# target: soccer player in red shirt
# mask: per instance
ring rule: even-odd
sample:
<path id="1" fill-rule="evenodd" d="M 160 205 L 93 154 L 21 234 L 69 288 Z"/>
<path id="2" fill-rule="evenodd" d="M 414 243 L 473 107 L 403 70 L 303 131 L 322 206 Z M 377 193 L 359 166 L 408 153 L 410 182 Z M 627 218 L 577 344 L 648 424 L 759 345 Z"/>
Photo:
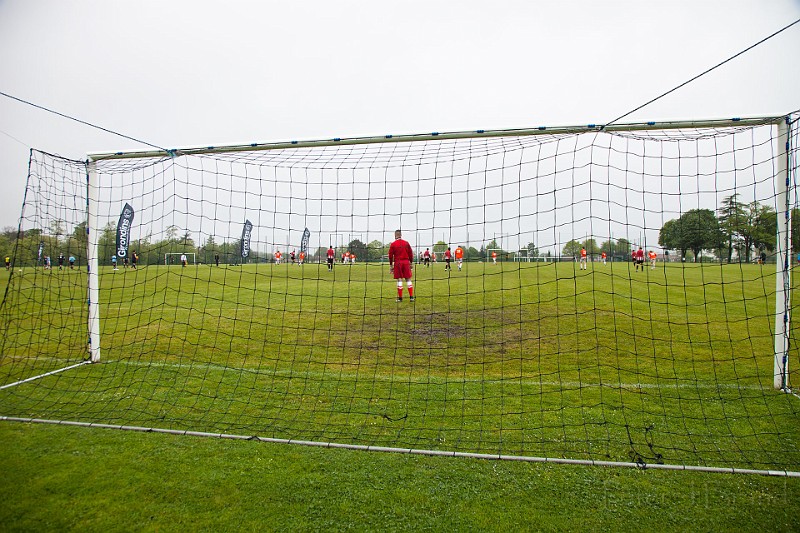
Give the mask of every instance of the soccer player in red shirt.
<path id="1" fill-rule="evenodd" d="M 638 271 L 639 267 L 641 266 L 642 271 L 644 271 L 644 252 L 641 246 L 640 246 L 638 250 L 636 252 L 636 270 Z"/>
<path id="2" fill-rule="evenodd" d="M 604 266 L 606 264 L 607 256 L 606 252 L 604 250 L 601 254 L 601 259 Z"/>
<path id="3" fill-rule="evenodd" d="M 333 266 L 335 257 L 335 252 L 332 246 L 327 250 L 327 262 L 328 270 L 331 271 L 333 270 Z"/>
<path id="4" fill-rule="evenodd" d="M 451 270 L 451 266 L 452 254 L 450 247 L 449 246 L 445 252 L 444 251 L 445 263 L 445 270 Z"/>
<path id="5" fill-rule="evenodd" d="M 405 281 L 411 302 L 415 301 L 411 279 L 412 275 L 412 263 L 414 255 L 411 246 L 407 241 L 403 240 L 401 230 L 395 230 L 395 241 L 390 245 L 388 253 L 388 258 L 390 266 L 390 270 L 397 281 L 397 302 L 402 302 L 403 286 L 403 279 Z"/>
<path id="6" fill-rule="evenodd" d="M 587 250 L 583 247 L 580 252 L 580 269 L 586 270 L 587 268 Z"/>

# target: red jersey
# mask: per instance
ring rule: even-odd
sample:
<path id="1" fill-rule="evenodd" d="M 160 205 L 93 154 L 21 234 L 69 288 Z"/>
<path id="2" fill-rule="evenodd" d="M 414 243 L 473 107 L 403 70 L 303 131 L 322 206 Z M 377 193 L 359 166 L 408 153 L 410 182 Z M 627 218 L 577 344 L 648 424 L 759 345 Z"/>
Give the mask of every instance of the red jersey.
<path id="1" fill-rule="evenodd" d="M 333 249 L 334 248 L 329 248 L 327 252 L 327 257 L 328 259 L 332 259 L 335 257 L 335 253 Z"/>
<path id="2" fill-rule="evenodd" d="M 448 248 L 444 253 L 444 255 L 445 259 L 449 260 L 452 258 L 452 254 L 450 250 Z"/>
<path id="3" fill-rule="evenodd" d="M 390 245 L 388 253 L 389 264 L 392 265 L 395 263 L 404 262 L 410 263 L 413 259 L 414 256 L 413 251 L 409 243 L 402 239 L 397 239 Z"/>
<path id="4" fill-rule="evenodd" d="M 648 254 L 649 259 L 653 260 L 657 258 L 657 254 L 654 252 L 650 251 Z"/>
<path id="5" fill-rule="evenodd" d="M 644 251 L 641 249 L 640 249 L 636 251 L 636 259 L 639 260 L 643 260 L 644 258 Z"/>
<path id="6" fill-rule="evenodd" d="M 462 259 L 463 257 L 463 250 L 461 247 L 457 247 L 455 251 L 455 255 L 456 259 Z"/>
<path id="7" fill-rule="evenodd" d="M 601 254 L 601 258 L 605 259 L 607 256 L 605 252 L 602 252 Z"/>
<path id="8" fill-rule="evenodd" d="M 587 257 L 587 253 L 586 249 L 582 249 L 580 253 L 582 258 L 586 258 Z"/>

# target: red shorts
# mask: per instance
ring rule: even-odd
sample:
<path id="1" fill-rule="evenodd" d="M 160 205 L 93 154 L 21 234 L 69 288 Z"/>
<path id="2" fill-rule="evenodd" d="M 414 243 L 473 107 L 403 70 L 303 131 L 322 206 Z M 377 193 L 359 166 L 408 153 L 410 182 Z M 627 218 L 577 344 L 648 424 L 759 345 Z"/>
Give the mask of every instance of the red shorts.
<path id="1" fill-rule="evenodd" d="M 393 268 L 393 274 L 395 279 L 410 279 L 412 276 L 411 266 L 410 262 L 406 261 L 400 262 L 395 262 Z"/>

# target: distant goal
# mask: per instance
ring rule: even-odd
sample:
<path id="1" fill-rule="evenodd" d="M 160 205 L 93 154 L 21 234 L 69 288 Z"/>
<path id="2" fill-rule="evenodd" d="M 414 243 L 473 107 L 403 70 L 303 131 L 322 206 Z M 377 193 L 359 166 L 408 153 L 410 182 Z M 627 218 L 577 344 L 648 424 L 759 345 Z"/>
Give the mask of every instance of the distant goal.
<path id="1" fill-rule="evenodd" d="M 187 264 L 196 264 L 196 252 L 166 252 L 164 255 L 164 265 L 182 265 L 182 257 L 186 257 Z"/>

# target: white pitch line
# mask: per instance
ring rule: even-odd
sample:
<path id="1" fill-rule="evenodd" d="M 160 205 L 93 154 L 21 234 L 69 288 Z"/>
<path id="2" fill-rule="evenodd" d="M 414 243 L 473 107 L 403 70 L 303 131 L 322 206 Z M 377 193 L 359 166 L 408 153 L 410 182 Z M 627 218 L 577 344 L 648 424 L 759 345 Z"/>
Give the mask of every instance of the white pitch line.
<path id="1" fill-rule="evenodd" d="M 0 386 L 0 390 L 1 390 L 32 381 L 46 377 L 52 375 L 81 366 L 87 364 L 91 363 L 91 361 L 87 360 L 76 364 L 72 365 L 56 370 L 14 382 L 6 385 Z"/>
<path id="2" fill-rule="evenodd" d="M 485 382 L 502 383 L 510 385 L 539 385 L 553 387 L 579 388 L 584 387 L 599 387 L 633 389 L 667 389 L 671 388 L 694 389 L 736 389 L 766 391 L 772 391 L 771 387 L 766 387 L 754 385 L 742 385 L 734 383 L 720 383 L 716 384 L 704 382 L 690 383 L 630 383 L 608 382 L 604 383 L 565 381 L 545 381 L 534 379 L 518 379 L 514 378 L 502 379 L 461 378 L 449 380 L 441 377 L 421 376 L 405 376 L 401 378 L 371 375 L 370 379 L 376 381 L 394 381 L 400 383 L 404 382 L 446 384 L 455 385 L 461 383 L 481 383 Z M 199 363 L 184 364 L 164 362 L 154 362 L 123 360 L 105 361 L 105 364 L 119 364 L 143 367 L 155 367 L 192 368 L 218 370 L 224 372 L 233 372 L 287 376 L 322 378 L 334 378 L 340 375 L 355 377 L 353 373 L 330 372 L 257 369 L 230 367 L 209 363 Z"/>
<path id="3" fill-rule="evenodd" d="M 800 472 L 796 471 L 775 469 L 771 470 L 746 469 L 734 467 L 719 467 L 699 465 L 663 464 L 656 464 L 586 459 L 573 459 L 536 456 L 527 456 L 425 449 L 405 448 L 293 439 L 286 439 L 251 435 L 231 434 L 149 427 L 118 425 L 99 423 L 28 418 L 0 416 L 0 421 L 49 424 L 90 428 L 96 428 L 208 438 L 256 441 L 263 443 L 281 444 L 372 452 L 393 453 L 482 460 L 497 460 L 568 465 L 635 468 L 641 470 L 649 469 L 731 474 L 758 475 L 796 478 L 800 477 Z"/>
<path id="4" fill-rule="evenodd" d="M 405 376 L 401 378 L 385 376 L 371 375 L 370 380 L 387 382 L 394 381 L 399 383 L 408 382 L 419 384 L 457 385 L 461 383 L 482 383 L 491 382 L 495 384 L 539 386 L 576 389 L 580 388 L 639 389 L 653 390 L 658 389 L 693 389 L 710 390 L 721 389 L 732 390 L 771 391 L 772 387 L 736 383 L 680 382 L 666 378 L 663 383 L 578 382 L 574 381 L 549 381 L 534 379 L 500 378 L 459 378 L 449 379 L 433 376 Z M 356 374 L 351 372 L 331 372 L 284 370 L 273 370 L 266 368 L 255 368 L 233 367 L 210 363 L 177 363 L 150 361 L 122 360 L 101 361 L 99 365 L 116 364 L 139 367 L 215 370 L 222 372 L 227 372 L 294 377 L 295 379 L 312 378 L 316 379 L 345 377 L 346 381 L 354 381 Z M 16 385 L 44 377 L 89 363 L 89 360 L 32 378 L 1 386 L 0 390 Z M 7 359 L 26 360 L 35 359 L 52 361 L 61 359 L 53 357 L 28 357 L 8 356 Z M 790 393 L 799 398 L 798 393 Z"/>

